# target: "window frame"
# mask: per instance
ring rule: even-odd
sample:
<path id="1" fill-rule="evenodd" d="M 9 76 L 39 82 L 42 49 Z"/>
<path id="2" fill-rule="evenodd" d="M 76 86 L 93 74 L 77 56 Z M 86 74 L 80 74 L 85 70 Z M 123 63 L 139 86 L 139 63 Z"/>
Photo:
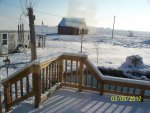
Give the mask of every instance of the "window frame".
<path id="1" fill-rule="evenodd" d="M 8 33 L 2 33 L 2 45 L 8 45 Z M 4 35 L 6 35 L 6 39 L 4 39 Z"/>

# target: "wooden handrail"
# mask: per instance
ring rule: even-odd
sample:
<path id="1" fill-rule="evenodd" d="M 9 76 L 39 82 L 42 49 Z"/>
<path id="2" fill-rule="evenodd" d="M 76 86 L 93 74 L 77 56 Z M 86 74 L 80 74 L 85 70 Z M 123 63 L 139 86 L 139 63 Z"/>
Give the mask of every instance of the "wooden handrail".
<path id="1" fill-rule="evenodd" d="M 150 84 L 148 81 L 136 80 L 120 78 L 105 76 L 93 65 L 87 57 L 87 55 L 81 54 L 80 54 L 63 53 L 63 54 L 53 59 L 40 63 L 38 61 L 34 61 L 29 64 L 17 72 L 13 74 L 3 81 L 4 88 L 5 106 L 6 111 L 9 111 L 11 106 L 12 106 L 30 97 L 34 96 L 35 98 L 35 107 L 38 107 L 41 100 L 41 94 L 44 93 L 50 89 L 55 83 L 60 82 L 61 82 L 61 86 L 65 86 L 69 87 L 78 88 L 81 92 L 83 89 L 95 91 L 99 91 L 102 96 L 103 93 L 107 93 L 123 95 L 130 95 L 141 96 L 142 98 L 146 98 L 150 99 L 150 95 L 148 94 L 147 96 L 146 91 L 150 92 Z M 12 88 L 15 88 L 15 96 L 12 95 Z M 25 86 L 26 92 L 23 91 L 24 85 L 25 83 L 26 84 Z M 31 84 L 32 88 L 29 88 Z M 124 91 L 126 88 L 126 92 Z"/>
<path id="2" fill-rule="evenodd" d="M 2 84 L 11 80 L 15 78 L 20 75 L 24 70 L 25 72 L 28 67 L 30 70 L 33 65 L 39 65 L 40 63 L 40 62 L 36 60 L 34 61 L 33 61 L 22 68 L 16 72 L 12 74 L 2 81 Z"/>
<path id="3" fill-rule="evenodd" d="M 35 80 L 37 79 L 35 74 L 39 71 L 35 70 L 38 68 L 36 67 L 34 67 L 39 65 L 39 62 L 38 61 L 34 61 L 28 64 L 24 67 L 7 78 L 2 81 L 2 83 L 4 86 L 4 93 L 5 105 L 5 109 L 7 113 L 10 109 L 10 107 L 30 97 L 34 96 L 34 95 L 38 95 L 38 93 L 36 93 L 37 89 L 36 86 L 38 86 L 38 84 L 36 84 Z M 14 87 L 15 93 L 13 97 L 13 95 L 12 88 Z M 38 105 L 36 101 L 38 99 L 36 98 L 35 98 L 35 106 L 37 106 Z M 24 86 L 26 90 L 26 92 L 24 92 L 23 88 Z M 29 84 L 31 84 L 32 88 L 31 89 Z M 20 95 L 19 93 L 20 91 Z M 25 86 L 24 85 L 25 83 Z M 35 96 L 36 97 L 38 97 L 36 96 Z"/>

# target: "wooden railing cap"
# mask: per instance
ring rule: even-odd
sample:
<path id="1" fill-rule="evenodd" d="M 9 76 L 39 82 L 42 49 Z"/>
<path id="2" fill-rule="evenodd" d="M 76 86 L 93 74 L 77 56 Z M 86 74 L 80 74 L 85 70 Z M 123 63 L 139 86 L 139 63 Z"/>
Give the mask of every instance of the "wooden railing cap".
<path id="1" fill-rule="evenodd" d="M 120 82 L 125 83 L 129 83 L 134 84 L 143 85 L 150 86 L 150 82 L 149 81 L 139 80 L 126 78 L 115 77 L 107 76 L 103 76 L 103 79 L 106 80 Z"/>
<path id="2" fill-rule="evenodd" d="M 87 58 L 89 56 L 84 53 L 64 53 L 66 52 L 62 53 L 61 57 L 62 56 L 69 56 L 80 57 Z"/>
<path id="3" fill-rule="evenodd" d="M 22 68 L 18 70 L 14 73 L 9 76 L 5 79 L 3 79 L 1 83 L 3 84 L 5 82 L 14 77 L 18 74 L 22 72 L 24 70 L 28 68 L 33 65 L 39 65 L 41 63 L 37 60 L 35 60 L 26 65 Z"/>

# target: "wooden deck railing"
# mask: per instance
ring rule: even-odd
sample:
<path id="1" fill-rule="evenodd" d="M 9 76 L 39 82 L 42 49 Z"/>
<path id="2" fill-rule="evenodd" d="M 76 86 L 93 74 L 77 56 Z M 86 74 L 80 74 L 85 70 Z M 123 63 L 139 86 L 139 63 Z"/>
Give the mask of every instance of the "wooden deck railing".
<path id="1" fill-rule="evenodd" d="M 60 82 L 61 82 L 61 86 L 65 86 L 69 87 L 78 88 L 80 92 L 84 89 L 86 90 L 99 91 L 101 95 L 104 93 L 116 94 L 129 96 L 130 95 L 139 96 L 141 97 L 141 101 L 145 98 L 150 99 L 150 84 L 148 81 L 134 80 L 129 79 L 119 78 L 104 76 L 101 73 L 88 59 L 86 55 L 80 54 L 69 54 L 65 53 L 54 59 L 42 63 L 38 63 L 35 61 L 30 64 L 16 73 L 15 73 L 3 81 L 4 88 L 5 106 L 6 111 L 9 111 L 11 106 L 12 106 L 30 97 L 34 96 L 35 98 L 35 107 L 38 107 L 41 100 L 41 94 L 42 94 L 48 91 L 55 83 Z"/>
<path id="2" fill-rule="evenodd" d="M 5 108 L 6 112 L 10 110 L 10 107 L 26 99 L 35 95 L 35 107 L 38 107 L 39 103 L 39 99 L 41 98 L 37 98 L 38 96 L 38 92 L 37 94 L 38 90 L 39 84 L 36 84 L 40 81 L 38 81 L 39 77 L 37 76 L 39 76 L 38 69 L 38 65 L 36 61 L 35 61 L 31 63 L 24 68 L 22 69 L 10 76 L 6 79 L 3 81 L 4 89 Z"/>

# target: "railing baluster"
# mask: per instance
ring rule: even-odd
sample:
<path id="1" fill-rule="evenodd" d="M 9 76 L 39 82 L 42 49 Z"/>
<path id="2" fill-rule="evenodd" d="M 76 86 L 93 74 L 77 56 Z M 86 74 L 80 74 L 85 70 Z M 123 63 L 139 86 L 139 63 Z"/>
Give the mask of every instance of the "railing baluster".
<path id="1" fill-rule="evenodd" d="M 42 72 L 42 93 L 45 93 L 45 69 L 43 69 Z"/>
<path id="2" fill-rule="evenodd" d="M 80 70 L 79 83 L 79 92 L 83 91 L 82 90 L 83 80 L 84 72 L 83 68 L 84 66 L 82 60 L 80 63 Z"/>
<path id="3" fill-rule="evenodd" d="M 73 74 L 72 71 L 72 67 L 73 61 L 71 59 L 71 70 L 70 75 L 71 73 L 70 83 L 72 83 L 72 78 Z"/>
<path id="4" fill-rule="evenodd" d="M 135 90 L 137 89 L 133 88 L 133 94 L 135 94 Z"/>
<path id="5" fill-rule="evenodd" d="M 54 63 L 52 63 L 52 87 L 54 84 Z"/>
<path id="6" fill-rule="evenodd" d="M 65 82 L 67 82 L 67 72 L 68 74 L 67 69 L 67 60 L 65 60 Z"/>
<path id="7" fill-rule="evenodd" d="M 144 94 L 145 91 L 142 87 L 140 93 L 141 98 L 141 102 L 143 102 Z"/>
<path id="8" fill-rule="evenodd" d="M 129 92 L 129 87 L 127 87 L 127 95 Z"/>
<path id="9" fill-rule="evenodd" d="M 1 92 L 0 94 L 0 113 L 2 113 L 2 107 L 1 96 Z"/>
<path id="10" fill-rule="evenodd" d="M 91 88 L 93 85 L 93 74 L 91 72 Z"/>
<path id="11" fill-rule="evenodd" d="M 76 61 L 76 84 L 78 84 L 78 61 Z"/>
<path id="12" fill-rule="evenodd" d="M 48 67 L 46 67 L 46 86 L 45 88 L 47 91 L 48 87 Z"/>
<path id="13" fill-rule="evenodd" d="M 20 85 L 21 97 L 23 96 L 23 79 L 21 77 L 20 81 Z"/>
<path id="14" fill-rule="evenodd" d="M 18 93 L 17 82 L 15 82 L 15 98 L 18 99 Z"/>
<path id="15" fill-rule="evenodd" d="M 87 87 L 88 79 L 88 68 L 86 66 L 86 72 L 85 77 L 86 75 L 85 80 L 85 84 Z"/>
<path id="16" fill-rule="evenodd" d="M 59 82 L 59 62 L 57 60 L 56 64 L 57 70 L 57 82 Z"/>
<path id="17" fill-rule="evenodd" d="M 109 83 L 108 85 L 108 89 L 110 92 L 111 88 L 111 85 Z"/>
<path id="18" fill-rule="evenodd" d="M 26 93 L 29 93 L 29 78 L 30 77 L 26 76 Z"/>
<path id="19" fill-rule="evenodd" d="M 103 81 L 100 81 L 100 95 L 103 95 L 104 89 L 104 85 Z"/>
<path id="20" fill-rule="evenodd" d="M 97 81 L 96 88 L 98 88 L 99 83 L 98 79 Z"/>
<path id="21" fill-rule="evenodd" d="M 49 90 L 51 87 L 51 65 L 49 65 Z"/>
<path id="22" fill-rule="evenodd" d="M 115 92 L 117 90 L 117 86 L 115 84 L 114 89 Z M 128 91 L 127 92 L 128 94 Z"/>
<path id="23" fill-rule="evenodd" d="M 121 94 L 123 91 L 123 86 L 121 86 Z"/>
<path id="24" fill-rule="evenodd" d="M 10 84 L 10 101 L 13 101 L 12 92 L 12 84 Z"/>
<path id="25" fill-rule="evenodd" d="M 57 68 L 56 64 L 56 60 L 54 63 L 55 67 L 54 66 L 55 70 L 55 79 L 54 80 L 56 84 L 57 81 L 57 69 L 55 68 Z"/>
<path id="26" fill-rule="evenodd" d="M 63 70 L 64 70 L 63 67 L 64 69 L 63 65 L 64 67 L 63 60 L 61 58 L 59 61 L 59 74 L 60 82 L 63 83 L 64 81 L 64 77 Z"/>

